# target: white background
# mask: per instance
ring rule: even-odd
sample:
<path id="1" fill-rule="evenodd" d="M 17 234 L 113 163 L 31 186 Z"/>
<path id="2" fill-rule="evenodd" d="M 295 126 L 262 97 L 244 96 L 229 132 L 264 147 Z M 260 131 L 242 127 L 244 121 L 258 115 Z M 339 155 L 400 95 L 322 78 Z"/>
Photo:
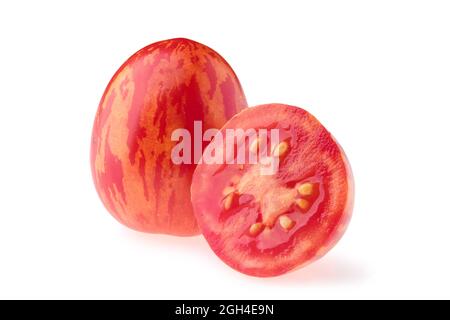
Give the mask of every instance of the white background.
<path id="1" fill-rule="evenodd" d="M 294 298 L 450 298 L 450 186 L 450 9 L 448 1 L 223 1 L 161 1 L 1 1 L 0 10 L 0 298 Z M 226 58 L 239 76 L 250 104 L 280 102 L 302 106 L 314 114 L 337 137 L 349 156 L 356 180 L 356 203 L 352 223 L 344 238 L 326 257 L 304 269 L 277 278 L 263 279 L 248 277 L 231 270 L 213 254 L 202 237 L 182 238 L 136 233 L 118 224 L 104 209 L 94 189 L 90 174 L 89 153 L 91 128 L 98 103 L 110 77 L 131 53 L 152 42 L 181 35 L 210 45 Z"/>

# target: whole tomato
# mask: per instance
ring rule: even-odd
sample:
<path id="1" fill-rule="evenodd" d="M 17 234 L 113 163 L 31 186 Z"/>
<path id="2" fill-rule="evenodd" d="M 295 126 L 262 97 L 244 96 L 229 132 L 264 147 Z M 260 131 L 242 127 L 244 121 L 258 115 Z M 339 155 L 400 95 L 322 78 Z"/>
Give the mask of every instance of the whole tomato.
<path id="1" fill-rule="evenodd" d="M 187 129 L 193 135 L 194 121 L 201 121 L 204 130 L 211 128 L 221 128 L 228 119 L 248 105 L 240 84 L 233 70 L 219 54 L 208 47 L 192 40 L 177 38 L 154 43 L 140 50 L 130 57 L 117 71 L 108 85 L 100 102 L 94 123 L 91 146 L 91 165 L 93 177 L 99 196 L 110 213 L 123 224 L 139 231 L 187 236 L 198 234 L 199 230 L 194 216 L 190 198 L 190 185 L 196 163 L 174 164 L 171 158 L 171 151 L 177 143 L 171 139 L 172 131 L 181 128 Z"/>

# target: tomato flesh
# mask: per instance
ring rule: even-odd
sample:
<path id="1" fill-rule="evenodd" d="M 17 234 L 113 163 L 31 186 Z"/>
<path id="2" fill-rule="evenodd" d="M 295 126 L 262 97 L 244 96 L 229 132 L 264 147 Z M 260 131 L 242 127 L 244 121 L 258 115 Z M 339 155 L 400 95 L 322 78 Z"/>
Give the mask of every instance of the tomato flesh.
<path id="1" fill-rule="evenodd" d="M 324 255 L 342 236 L 350 219 L 353 202 L 353 181 L 350 166 L 342 149 L 333 137 L 313 116 L 303 109 L 292 106 L 277 104 L 271 104 L 250 108 L 241 112 L 226 123 L 219 133 L 225 135 L 228 129 L 276 129 L 279 135 L 279 141 L 272 141 L 268 135 L 266 146 L 250 136 L 240 140 L 227 141 L 221 146 L 224 159 L 233 160 L 226 163 L 201 163 L 196 168 L 191 189 L 193 207 L 200 228 L 212 249 L 223 261 L 235 269 L 248 275 L 265 277 L 279 275 L 307 264 Z M 263 174 L 261 168 L 268 164 L 256 163 L 237 163 L 236 154 L 226 155 L 226 150 L 245 150 L 247 154 L 262 152 L 279 161 L 278 169 L 271 175 Z M 208 148 L 218 148 L 211 143 L 203 153 L 211 152 Z M 234 143 L 234 148 L 226 148 L 229 143 Z"/>

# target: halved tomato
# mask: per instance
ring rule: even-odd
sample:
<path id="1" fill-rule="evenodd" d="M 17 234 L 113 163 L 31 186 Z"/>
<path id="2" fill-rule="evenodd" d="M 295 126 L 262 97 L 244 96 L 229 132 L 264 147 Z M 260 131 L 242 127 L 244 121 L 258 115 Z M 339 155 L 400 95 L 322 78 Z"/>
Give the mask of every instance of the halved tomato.
<path id="1" fill-rule="evenodd" d="M 269 104 L 246 109 L 227 122 L 204 152 L 202 162 L 195 170 L 191 190 L 193 207 L 200 229 L 214 252 L 226 263 L 233 268 L 248 275 L 264 277 L 279 275 L 306 264 L 324 255 L 342 236 L 350 219 L 353 203 L 353 180 L 350 167 L 342 148 L 318 120 L 301 108 L 279 104 Z M 220 154 L 224 163 L 208 161 L 205 157 Z M 276 169 L 268 174 L 267 169 L 270 163 Z M 237 130 L 241 132 L 230 139 L 230 133 Z M 257 161 L 249 162 L 255 154 Z"/>

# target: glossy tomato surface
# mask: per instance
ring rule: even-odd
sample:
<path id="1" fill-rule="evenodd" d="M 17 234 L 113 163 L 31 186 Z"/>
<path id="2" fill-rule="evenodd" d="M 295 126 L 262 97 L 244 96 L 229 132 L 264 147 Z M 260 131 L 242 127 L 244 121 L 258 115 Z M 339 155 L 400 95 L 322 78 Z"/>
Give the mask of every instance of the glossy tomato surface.
<path id="1" fill-rule="evenodd" d="M 186 39 L 172 39 L 152 44 L 140 50 L 128 59 L 115 74 L 105 90 L 96 115 L 93 129 L 91 149 L 91 166 L 95 185 L 102 201 L 112 215 L 127 226 L 140 231 L 178 235 L 193 235 L 199 232 L 190 201 L 190 185 L 195 163 L 175 165 L 171 159 L 171 152 L 177 141 L 171 141 L 171 134 L 176 129 L 185 128 L 193 135 L 194 121 L 201 121 L 204 129 L 219 128 L 231 117 L 246 106 L 246 101 L 240 84 L 234 72 L 225 60 L 217 53 L 205 45 Z"/>
<path id="2" fill-rule="evenodd" d="M 277 104 L 269 104 L 246 109 L 227 122 L 220 132 L 224 141 L 223 145 L 211 143 L 205 150 L 204 154 L 222 153 L 226 163 L 203 163 L 198 165 L 194 174 L 192 186 L 192 202 L 200 228 L 212 249 L 225 263 L 237 270 L 249 275 L 265 277 L 279 275 L 306 264 L 324 255 L 342 236 L 350 219 L 353 203 L 353 182 L 350 166 L 342 149 L 328 131 L 313 116 L 303 109 L 292 106 Z M 225 140 L 227 129 L 256 129 L 277 129 L 278 141 L 268 134 L 266 139 L 248 134 L 232 140 Z M 258 159 L 278 159 L 278 169 L 269 175 L 261 170 L 268 162 L 249 163 L 251 153 L 258 155 Z M 238 150 L 244 150 L 247 157 L 244 164 L 237 163 Z M 227 154 L 227 145 L 235 151 Z"/>

